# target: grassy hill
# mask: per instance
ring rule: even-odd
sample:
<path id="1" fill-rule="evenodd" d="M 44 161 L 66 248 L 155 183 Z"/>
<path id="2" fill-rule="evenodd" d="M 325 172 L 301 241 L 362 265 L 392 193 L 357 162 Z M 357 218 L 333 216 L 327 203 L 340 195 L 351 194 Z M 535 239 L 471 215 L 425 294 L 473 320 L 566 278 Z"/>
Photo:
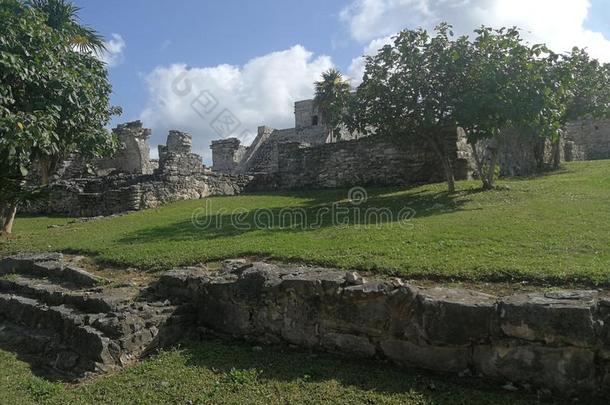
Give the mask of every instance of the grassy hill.
<path id="1" fill-rule="evenodd" d="M 503 280 L 563 283 L 610 284 L 610 161 L 570 163 L 561 171 L 533 178 L 499 181 L 499 190 L 480 192 L 478 182 L 459 182 L 457 194 L 447 195 L 443 183 L 408 189 L 390 188 L 365 190 L 369 197 L 365 200 L 348 201 L 348 190 L 314 191 L 212 198 L 205 200 L 179 202 L 157 209 L 138 212 L 123 216 L 73 224 L 71 219 L 58 217 L 18 217 L 12 238 L 0 240 L 0 252 L 27 250 L 56 250 L 88 253 L 105 262 L 154 270 L 245 255 L 254 255 L 277 259 L 302 261 L 324 265 L 400 274 L 405 277 L 469 280 Z"/>

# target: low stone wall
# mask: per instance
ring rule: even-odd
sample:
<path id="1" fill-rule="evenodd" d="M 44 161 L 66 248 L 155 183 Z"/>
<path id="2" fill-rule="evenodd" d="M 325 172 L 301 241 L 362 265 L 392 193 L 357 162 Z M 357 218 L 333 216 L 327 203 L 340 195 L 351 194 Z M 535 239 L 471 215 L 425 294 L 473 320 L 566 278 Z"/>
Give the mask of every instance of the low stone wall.
<path id="1" fill-rule="evenodd" d="M 62 214 L 83 217 L 102 216 L 157 207 L 175 201 L 198 199 L 214 196 L 235 195 L 240 193 L 250 180 L 248 176 L 238 176 L 218 174 L 207 172 L 184 174 L 171 172 L 166 174 L 148 175 L 149 176 L 120 174 L 98 178 L 75 179 L 58 181 L 50 186 L 49 194 L 45 198 L 27 203 L 20 207 L 19 212 L 31 214 Z"/>
<path id="2" fill-rule="evenodd" d="M 553 147 L 551 141 L 543 138 L 534 134 L 524 133 L 514 129 L 506 129 L 498 139 L 498 164 L 500 171 L 500 175 L 504 177 L 523 176 L 529 176 L 543 171 L 545 167 L 549 167 L 552 163 L 553 155 Z M 560 145 L 560 154 L 562 151 L 562 146 Z M 559 159 L 563 160 L 562 155 Z"/>
<path id="3" fill-rule="evenodd" d="M 444 175 L 440 161 L 430 148 L 420 143 L 412 143 L 408 145 L 399 145 L 387 138 L 375 136 L 360 139 L 314 146 L 308 146 L 297 143 L 279 143 L 277 147 L 278 160 L 277 171 L 256 175 L 250 188 L 265 189 L 273 188 L 278 189 L 326 188 L 360 186 L 384 186 L 407 185 L 444 181 Z M 470 177 L 471 168 L 469 163 L 470 149 L 465 140 L 464 133 L 460 130 L 447 133 L 447 142 L 449 153 L 453 158 L 457 180 Z"/>
<path id="4" fill-rule="evenodd" d="M 569 123 L 566 129 L 565 137 L 567 141 L 566 160 L 572 161 L 610 159 L 610 120 L 594 120 L 590 119 Z"/>
<path id="5" fill-rule="evenodd" d="M 387 359 L 402 365 L 430 370 L 482 377 L 505 384 L 510 382 L 523 388 L 540 389 L 562 395 L 596 395 L 610 391 L 610 296 L 596 291 L 569 291 L 537 292 L 501 297 L 470 290 L 445 288 L 418 288 L 399 281 L 366 281 L 357 274 L 319 268 L 285 266 L 236 260 L 226 262 L 218 272 L 198 268 L 178 269 L 163 275 L 157 287 L 158 293 L 176 302 L 192 303 L 198 312 L 199 326 L 222 336 L 264 343 L 287 343 L 302 347 L 343 353 L 352 356 Z"/>

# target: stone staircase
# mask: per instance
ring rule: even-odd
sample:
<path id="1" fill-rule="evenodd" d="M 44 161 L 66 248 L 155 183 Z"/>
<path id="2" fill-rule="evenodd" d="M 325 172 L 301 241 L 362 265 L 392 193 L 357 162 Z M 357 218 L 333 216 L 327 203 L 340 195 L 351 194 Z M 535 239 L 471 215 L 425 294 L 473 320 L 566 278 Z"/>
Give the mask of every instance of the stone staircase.
<path id="1" fill-rule="evenodd" d="M 151 351 L 179 339 L 190 322 L 188 313 L 181 308 L 166 301 L 158 301 L 148 293 L 148 286 L 142 285 L 117 284 L 99 277 L 71 264 L 60 254 L 20 254 L 0 260 L 0 348 L 15 352 L 43 376 L 66 380 L 78 380 L 99 372 L 106 372 L 125 366 Z"/>

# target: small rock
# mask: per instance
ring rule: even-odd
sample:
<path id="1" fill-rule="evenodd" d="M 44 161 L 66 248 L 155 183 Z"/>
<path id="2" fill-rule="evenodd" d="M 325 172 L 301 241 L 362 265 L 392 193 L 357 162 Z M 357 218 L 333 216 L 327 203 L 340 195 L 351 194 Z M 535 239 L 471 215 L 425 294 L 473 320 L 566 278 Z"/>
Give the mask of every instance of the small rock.
<path id="1" fill-rule="evenodd" d="M 502 389 L 513 392 L 518 391 L 518 388 L 511 382 L 508 383 L 502 386 Z"/>
<path id="2" fill-rule="evenodd" d="M 255 352 L 260 352 L 264 349 L 260 346 L 255 346 L 251 349 Z"/>
<path id="3" fill-rule="evenodd" d="M 405 284 L 401 278 L 395 277 L 390 280 L 392 285 L 395 287 L 403 287 Z"/>
<path id="4" fill-rule="evenodd" d="M 348 284 L 353 285 L 361 285 L 365 284 L 366 280 L 356 272 L 348 272 L 346 275 L 345 279 Z"/>

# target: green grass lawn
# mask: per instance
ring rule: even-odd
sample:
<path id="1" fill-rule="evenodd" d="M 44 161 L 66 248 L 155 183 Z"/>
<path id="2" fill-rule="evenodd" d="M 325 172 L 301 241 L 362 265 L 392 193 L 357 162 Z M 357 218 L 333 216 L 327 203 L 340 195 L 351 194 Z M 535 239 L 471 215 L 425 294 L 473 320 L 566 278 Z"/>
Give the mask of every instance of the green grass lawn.
<path id="1" fill-rule="evenodd" d="M 308 354 L 292 352 L 276 348 L 263 348 L 258 352 L 247 346 L 207 342 L 162 353 L 120 373 L 103 377 L 75 386 L 47 381 L 33 375 L 26 365 L 10 354 L 0 350 L 0 404 L 227 404 L 290 404 L 297 403 L 406 404 L 500 404 L 515 405 L 535 403 L 535 398 L 496 390 L 482 390 L 478 387 L 457 385 L 457 381 L 441 381 L 440 376 L 433 377 L 360 360 L 352 361 L 328 357 L 311 358 Z"/>
<path id="2" fill-rule="evenodd" d="M 444 183 L 408 189 L 393 188 L 367 189 L 369 200 L 359 205 L 349 203 L 346 190 L 314 191 L 212 198 L 205 200 L 179 202 L 157 209 L 138 212 L 119 217 L 66 225 L 70 219 L 41 217 L 17 218 L 13 238 L 0 240 L 0 251 L 51 250 L 83 252 L 95 255 L 100 261 L 155 270 L 245 255 L 259 255 L 264 257 L 373 271 L 399 273 L 405 277 L 425 277 L 449 280 L 527 280 L 544 283 L 610 284 L 610 161 L 570 163 L 559 172 L 533 178 L 501 181 L 499 190 L 480 192 L 478 182 L 459 182 L 457 194 L 447 195 Z M 356 214 L 386 207 L 390 214 L 375 224 Z M 324 212 L 333 208 L 349 211 L 349 224 L 335 223 Z M 415 217 L 408 221 L 398 221 L 405 206 L 414 211 Z M 204 229 L 193 225 L 191 219 L 195 211 L 200 225 L 209 220 L 213 225 Z M 231 226 L 232 213 L 240 214 L 240 227 Z M 269 226 L 260 230 L 252 225 L 256 222 Z M 302 211 L 306 216 L 304 221 L 295 216 Z M 208 213 L 202 211 L 207 204 Z"/>

